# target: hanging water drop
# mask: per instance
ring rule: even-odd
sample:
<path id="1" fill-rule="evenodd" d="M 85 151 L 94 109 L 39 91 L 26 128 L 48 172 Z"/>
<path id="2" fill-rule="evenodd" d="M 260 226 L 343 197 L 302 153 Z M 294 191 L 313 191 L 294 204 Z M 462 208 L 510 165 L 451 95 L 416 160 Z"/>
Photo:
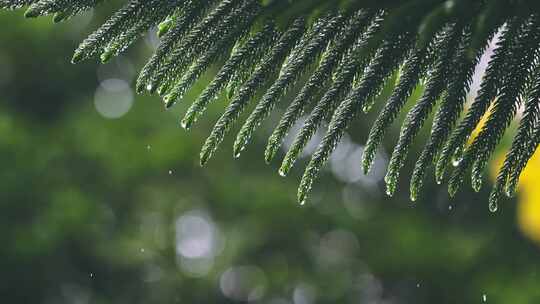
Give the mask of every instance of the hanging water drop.
<path id="1" fill-rule="evenodd" d="M 481 176 L 473 175 L 472 182 L 472 186 L 474 191 L 476 192 L 480 192 L 480 189 L 481 191 L 483 181 Z"/>
<path id="2" fill-rule="evenodd" d="M 513 198 L 516 194 L 516 183 L 514 182 L 510 182 L 510 184 L 506 187 L 505 191 L 505 195 L 509 198 Z"/>
<path id="3" fill-rule="evenodd" d="M 385 176 L 386 190 L 386 194 L 391 197 L 394 195 L 396 189 L 397 183 L 395 176 L 392 175 L 392 172 L 387 172 L 389 173 Z"/>
<path id="4" fill-rule="evenodd" d="M 181 123 L 180 124 L 183 129 L 188 130 L 187 123 L 185 120 L 181 120 Z"/>
<path id="5" fill-rule="evenodd" d="M 173 174 L 173 170 L 169 170 L 168 173 L 170 175 L 172 175 Z"/>
<path id="6" fill-rule="evenodd" d="M 435 175 L 435 180 L 438 185 L 442 184 L 443 180 L 444 179 L 443 174 L 440 170 L 436 170 Z"/>
<path id="7" fill-rule="evenodd" d="M 362 110 L 365 114 L 369 113 L 373 106 L 374 102 L 373 100 L 373 102 L 369 102 L 363 105 Z"/>
<path id="8" fill-rule="evenodd" d="M 487 295 L 485 294 L 482 295 L 482 300 L 484 303 L 487 302 Z"/>
<path id="9" fill-rule="evenodd" d="M 163 96 L 163 101 L 166 109 L 168 109 L 172 107 L 176 102 L 176 96 L 172 95 L 173 94 L 169 94 L 164 97 Z"/>
<path id="10" fill-rule="evenodd" d="M 489 208 L 490 212 L 494 213 L 498 211 L 498 203 L 496 202 L 492 202 L 489 204 Z"/>
<path id="11" fill-rule="evenodd" d="M 191 115 L 191 113 L 188 113 L 181 121 L 181 127 L 185 129 L 186 130 L 190 130 L 194 123 L 197 121 L 196 116 Z"/>

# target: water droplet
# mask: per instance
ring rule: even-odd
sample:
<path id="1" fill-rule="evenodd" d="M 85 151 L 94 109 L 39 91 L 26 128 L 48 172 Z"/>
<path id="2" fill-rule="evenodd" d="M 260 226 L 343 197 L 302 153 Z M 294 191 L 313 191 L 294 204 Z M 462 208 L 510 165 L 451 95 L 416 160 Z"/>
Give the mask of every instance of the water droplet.
<path id="1" fill-rule="evenodd" d="M 169 107 L 174 99 L 172 95 L 171 97 L 171 94 L 167 95 L 163 97 L 163 102 L 164 102 L 166 107 Z"/>
<path id="2" fill-rule="evenodd" d="M 302 202 L 301 200 L 299 204 L 302 206 L 304 206 L 306 204 L 306 200 L 302 200 Z"/>
<path id="3" fill-rule="evenodd" d="M 149 151 L 150 151 L 152 147 L 150 146 L 152 145 L 147 145 L 146 149 Z"/>
<path id="4" fill-rule="evenodd" d="M 421 284 L 419 283 L 417 283 L 416 286 L 418 288 L 420 288 Z"/>
<path id="5" fill-rule="evenodd" d="M 94 273 L 90 273 L 89 275 L 91 279 L 92 278 L 94 277 Z"/>
<path id="6" fill-rule="evenodd" d="M 388 174 L 385 176 L 386 188 L 386 194 L 390 197 L 392 197 L 394 195 L 396 188 L 396 181 L 392 175 Z"/>
<path id="7" fill-rule="evenodd" d="M 168 173 L 170 175 L 172 175 L 173 174 L 173 170 L 169 170 Z"/>
<path id="8" fill-rule="evenodd" d="M 458 159 L 453 159 L 452 162 L 452 166 L 454 167 L 458 167 L 460 164 L 462 160 L 461 158 L 456 158 Z"/>
<path id="9" fill-rule="evenodd" d="M 437 185 L 441 185 L 442 183 L 443 182 L 439 179 L 436 180 Z"/>
<path id="10" fill-rule="evenodd" d="M 482 295 L 482 300 L 483 302 L 487 302 L 487 295 L 485 294 Z"/>
<path id="11" fill-rule="evenodd" d="M 483 179 L 482 181 L 482 176 L 479 176 L 475 174 L 472 178 L 472 186 L 474 191 L 479 193 L 482 187 Z"/>
<path id="12" fill-rule="evenodd" d="M 494 202 L 492 202 L 489 204 L 489 208 L 490 212 L 494 213 L 498 211 L 498 203 Z"/>
<path id="13" fill-rule="evenodd" d="M 279 175 L 282 177 L 286 177 L 287 175 L 285 171 L 281 168 L 278 170 Z"/>
<path id="14" fill-rule="evenodd" d="M 450 206 L 449 204 L 448 209 L 450 212 L 453 208 L 453 206 L 451 205 Z"/>
<path id="15" fill-rule="evenodd" d="M 143 253 L 145 252 L 145 249 L 144 248 L 140 248 L 140 252 Z"/>
<path id="16" fill-rule="evenodd" d="M 517 187 L 515 182 L 513 181 L 511 181 L 505 190 L 505 195 L 509 198 L 513 198 L 516 194 Z"/>
<path id="17" fill-rule="evenodd" d="M 152 91 L 153 89 L 153 88 L 152 84 L 148 84 L 146 87 L 147 91 Z"/>
<path id="18" fill-rule="evenodd" d="M 365 114 L 367 114 L 371 109 L 373 105 L 374 104 L 370 102 L 370 103 L 363 106 L 362 109 Z"/>

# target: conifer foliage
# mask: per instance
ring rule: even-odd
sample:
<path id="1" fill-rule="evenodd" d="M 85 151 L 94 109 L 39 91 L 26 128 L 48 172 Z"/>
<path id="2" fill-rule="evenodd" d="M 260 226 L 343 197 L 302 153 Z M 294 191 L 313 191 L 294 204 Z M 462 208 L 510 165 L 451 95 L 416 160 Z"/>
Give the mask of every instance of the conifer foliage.
<path id="1" fill-rule="evenodd" d="M 489 0 L 477 1 L 455 0 L 370 1 L 352 0 L 333 1 L 271 0 L 130 0 L 76 49 L 72 62 L 98 57 L 104 62 L 123 52 L 140 37 L 157 27 L 160 44 L 140 73 L 136 85 L 137 92 L 158 93 L 167 109 L 174 106 L 210 66 L 218 66 L 218 71 L 181 120 L 181 125 L 187 129 L 192 127 L 210 104 L 222 93 L 228 97 L 228 104 L 202 148 L 201 164 L 208 162 L 232 127 L 251 103 L 254 107 L 241 126 L 233 147 L 234 157 L 240 156 L 258 127 L 283 100 L 284 95 L 294 87 L 298 92 L 289 104 L 269 139 L 265 155 L 266 162 L 271 162 L 294 124 L 303 116 L 307 117 L 282 162 L 279 173 L 287 175 L 316 131 L 326 125 L 326 133 L 311 159 L 300 182 L 298 200 L 303 203 L 320 171 L 346 131 L 361 112 L 368 112 L 387 81 L 398 75 L 393 91 L 376 120 L 368 138 L 361 166 L 365 172 L 369 171 L 377 150 L 390 126 L 404 109 L 407 101 L 418 86 L 423 88 L 421 96 L 407 113 L 391 158 L 385 180 L 388 194 L 395 193 L 400 172 L 420 130 L 433 114 L 431 133 L 416 163 L 410 183 L 411 200 L 415 200 L 419 194 L 428 168 L 433 165 L 438 184 L 448 178 L 450 195 L 454 195 L 463 182 L 467 173 L 471 172 L 473 189 L 479 190 L 487 162 L 522 105 L 524 109 L 513 143 L 500 172 L 490 198 L 490 210 L 495 211 L 502 194 L 513 195 L 521 172 L 540 143 L 540 68 L 539 64 L 540 18 L 537 7 L 528 1 L 510 0 Z M 0 0 L 0 9 L 14 9 L 27 6 L 25 17 L 52 15 L 57 23 L 100 4 L 105 0 Z M 497 41 L 478 94 L 471 106 L 464 110 L 474 70 L 491 41 Z M 483 117 L 487 117 L 478 135 L 471 138 Z"/>

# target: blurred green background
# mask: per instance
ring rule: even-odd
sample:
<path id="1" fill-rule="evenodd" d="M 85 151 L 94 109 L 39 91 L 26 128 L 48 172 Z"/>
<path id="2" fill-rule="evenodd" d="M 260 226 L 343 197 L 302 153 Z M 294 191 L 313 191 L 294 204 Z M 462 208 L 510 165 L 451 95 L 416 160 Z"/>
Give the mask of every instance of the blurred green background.
<path id="1" fill-rule="evenodd" d="M 540 248 L 521 233 L 516 220 L 517 202 L 508 202 L 492 215 L 487 208 L 488 187 L 478 195 L 467 189 L 450 201 L 445 187 L 435 185 L 431 177 L 420 200 L 413 205 L 408 199 L 407 174 L 403 174 L 400 191 L 393 199 L 384 196 L 383 176 L 387 158 L 385 150 L 380 153 L 374 173 L 366 177 L 360 173 L 361 148 L 375 114 L 362 117 L 331 160 L 307 205 L 296 205 L 296 189 L 303 165 L 296 169 L 294 175 L 283 179 L 277 173 L 278 162 L 268 167 L 262 159 L 265 141 L 278 116 L 273 116 L 239 160 L 232 159 L 230 138 L 206 168 L 198 166 L 198 152 L 226 100 L 218 100 L 197 127 L 188 132 L 179 127 L 179 116 L 208 79 L 201 81 L 182 105 L 167 113 L 155 96 L 134 96 L 131 87 L 137 71 L 156 44 L 156 37 L 145 38 L 124 56 L 102 66 L 92 62 L 74 66 L 68 62 L 76 45 L 105 18 L 108 7 L 56 26 L 49 19 L 23 20 L 21 11 L 0 13 L 0 303 L 242 303 L 301 304 L 326 303 L 538 303 L 540 299 Z M 397 126 L 386 141 L 387 152 L 397 138 Z"/>

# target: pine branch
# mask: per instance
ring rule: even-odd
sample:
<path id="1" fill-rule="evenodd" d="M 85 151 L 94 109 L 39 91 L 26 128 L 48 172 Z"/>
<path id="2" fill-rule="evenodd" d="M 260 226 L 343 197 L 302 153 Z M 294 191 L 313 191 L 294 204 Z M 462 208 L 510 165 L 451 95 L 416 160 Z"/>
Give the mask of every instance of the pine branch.
<path id="1" fill-rule="evenodd" d="M 333 116 L 328 128 L 328 131 L 313 156 L 302 178 L 298 192 L 298 202 L 304 203 L 321 168 L 326 162 L 353 119 L 362 108 L 365 102 L 375 94 L 384 83 L 385 79 L 391 75 L 399 65 L 406 55 L 412 45 L 411 41 L 414 41 L 412 33 L 406 32 L 393 37 L 383 42 L 367 68 L 358 86 L 353 89 L 339 106 Z"/>
<path id="2" fill-rule="evenodd" d="M 536 15 L 530 18 L 523 23 L 520 28 L 520 34 L 514 38 L 516 40 L 511 49 L 507 64 L 509 74 L 503 79 L 502 88 L 497 99 L 494 101 L 492 110 L 486 123 L 483 127 L 480 133 L 474 140 L 472 144 L 465 150 L 463 159 L 451 176 L 449 190 L 451 194 L 454 194 L 462 183 L 465 171 L 472 166 L 473 170 L 472 181 L 474 190 L 478 190 L 481 184 L 482 172 L 489 156 L 493 153 L 494 148 L 501 139 L 504 132 L 509 125 L 515 114 L 521 98 L 519 98 L 525 86 L 525 82 L 530 68 L 530 63 L 533 58 L 534 51 L 538 48 L 538 20 Z M 496 204 L 491 203 L 490 209 L 496 210 Z"/>
<path id="3" fill-rule="evenodd" d="M 537 133 L 538 129 L 538 124 L 540 117 L 540 85 L 539 68 L 538 63 L 535 65 L 536 73 L 535 71 L 534 85 L 529 92 L 525 107 L 524 116 L 521 121 L 511 147 L 498 174 L 497 179 L 490 196 L 490 203 L 494 208 L 501 198 L 503 191 L 509 197 L 513 196 L 516 190 L 517 182 L 526 162 L 532 155 L 536 149 L 540 141 Z"/>
<path id="4" fill-rule="evenodd" d="M 338 33 L 338 37 L 330 47 L 324 54 L 319 65 L 297 96 L 289 106 L 278 125 L 270 137 L 265 153 L 266 162 L 268 163 L 273 159 L 284 139 L 294 124 L 300 117 L 313 101 L 315 97 L 327 84 L 330 80 L 327 76 L 331 74 L 336 68 L 344 53 L 354 42 L 363 31 L 371 17 L 371 13 L 363 10 L 360 10 L 350 18 L 347 25 Z"/>
<path id="5" fill-rule="evenodd" d="M 223 90 L 228 83 L 236 82 L 237 80 L 233 79 L 235 71 L 240 70 L 252 70 L 255 63 L 259 61 L 263 53 L 267 51 L 276 38 L 277 34 L 273 24 L 268 24 L 262 30 L 251 37 L 244 43 L 234 48 L 229 60 L 225 63 L 212 82 L 208 85 L 204 91 L 192 105 L 186 114 L 181 124 L 185 128 L 189 129 L 193 124 L 202 114 L 212 100 L 216 98 L 219 93 Z"/>
<path id="6" fill-rule="evenodd" d="M 216 150 L 218 146 L 222 141 L 226 132 L 230 129 L 231 125 L 236 121 L 247 104 L 261 87 L 267 82 L 270 75 L 277 70 L 285 58 L 287 54 L 293 47 L 300 37 L 304 29 L 305 22 L 304 18 L 298 18 L 282 36 L 269 53 L 264 57 L 256 68 L 253 74 L 239 90 L 237 94 L 234 96 L 229 105 L 214 127 L 210 135 L 203 146 L 201 153 L 201 164 L 204 165 Z"/>
<path id="7" fill-rule="evenodd" d="M 443 30 L 441 44 L 436 46 L 438 53 L 424 92 L 422 96 L 413 108 L 408 114 L 403 124 L 398 142 L 395 148 L 388 166 L 388 170 L 385 179 L 388 195 L 393 195 L 396 189 L 399 172 L 402 167 L 411 144 L 426 120 L 436 102 L 446 89 L 446 84 L 445 80 L 449 77 L 451 64 L 462 32 L 462 26 L 457 24 L 451 24 Z M 413 192 L 411 198 L 416 199 Z"/>
<path id="8" fill-rule="evenodd" d="M 369 56 L 363 57 L 361 53 L 371 37 L 380 29 L 382 19 L 380 18 L 381 14 L 376 15 L 366 31 L 352 47 L 342 61 L 343 63 L 340 70 L 336 72 L 335 79 L 332 84 L 315 107 L 309 117 L 304 124 L 287 153 L 279 169 L 280 175 L 286 176 L 311 138 L 322 123 L 323 119 L 332 115 L 339 103 L 345 96 L 350 89 L 355 76 L 362 71 Z"/>
<path id="9" fill-rule="evenodd" d="M 211 66 L 217 66 L 218 72 L 190 107 L 181 122 L 183 128 L 190 129 L 215 99 L 225 92 L 230 101 L 205 143 L 201 153 L 201 165 L 207 162 L 246 107 L 258 93 L 263 94 L 236 136 L 232 154 L 238 156 L 259 126 L 293 87 L 299 89 L 270 137 L 265 152 L 265 159 L 268 163 L 275 157 L 286 135 L 305 112 L 311 110 L 281 164 L 280 175 L 287 175 L 311 138 L 325 121 L 329 121 L 327 131 L 307 167 L 300 184 L 298 200 L 304 202 L 322 167 L 358 114 L 369 111 L 389 78 L 400 70 L 399 80 L 370 131 L 361 166 L 368 172 L 386 133 L 417 87 L 424 87 L 421 97 L 414 102 L 401 128 L 400 136 L 393 152 L 386 177 L 388 194 L 393 194 L 410 149 L 423 126 L 438 103 L 429 137 L 416 163 L 410 185 L 411 199 L 415 200 L 421 190 L 428 167 L 434 162 L 436 182 L 440 183 L 454 163 L 448 190 L 452 196 L 461 185 L 468 170 L 472 169 L 473 188 L 478 191 L 487 162 L 514 118 L 521 103 L 525 102 L 525 111 L 490 198 L 491 209 L 495 210 L 502 194 L 514 194 L 521 173 L 540 143 L 540 78 L 539 57 L 540 37 L 539 4 L 520 0 L 451 1 L 407 1 L 387 0 L 383 1 L 195 0 L 130 0 L 79 45 L 72 59 L 73 63 L 96 57 L 105 62 L 125 51 L 151 28 L 157 27 L 160 43 L 137 78 L 136 91 L 161 94 L 167 109 L 179 101 Z M 103 0 L 0 0 L 0 9 L 15 9 L 27 6 L 26 17 L 53 15 L 53 22 L 61 22 L 100 4 Z M 459 122 L 475 68 L 493 37 L 498 37 L 477 97 Z M 482 118 L 489 115 L 479 134 L 467 145 Z M 299 88 L 299 80 L 304 74 L 308 80 Z"/>
<path id="10" fill-rule="evenodd" d="M 445 175 L 449 163 L 459 163 L 461 159 L 461 155 L 466 142 L 486 112 L 492 100 L 496 97 L 498 88 L 501 86 L 502 80 L 507 71 L 506 60 L 512 44 L 512 41 L 516 34 L 522 21 L 518 18 L 512 18 L 506 25 L 500 39 L 495 48 L 494 53 L 489 63 L 477 97 L 463 120 L 455 130 L 446 144 L 437 162 L 436 169 L 436 179 L 441 182 Z"/>
<path id="11" fill-rule="evenodd" d="M 343 20 L 343 16 L 339 15 L 331 18 L 321 18 L 304 36 L 306 41 L 298 45 L 288 58 L 283 66 L 277 79 L 264 95 L 241 129 L 234 144 L 234 155 L 239 155 L 247 144 L 250 137 L 255 130 L 270 113 L 278 101 L 291 86 L 296 82 L 299 77 L 327 46 L 329 41 Z"/>

